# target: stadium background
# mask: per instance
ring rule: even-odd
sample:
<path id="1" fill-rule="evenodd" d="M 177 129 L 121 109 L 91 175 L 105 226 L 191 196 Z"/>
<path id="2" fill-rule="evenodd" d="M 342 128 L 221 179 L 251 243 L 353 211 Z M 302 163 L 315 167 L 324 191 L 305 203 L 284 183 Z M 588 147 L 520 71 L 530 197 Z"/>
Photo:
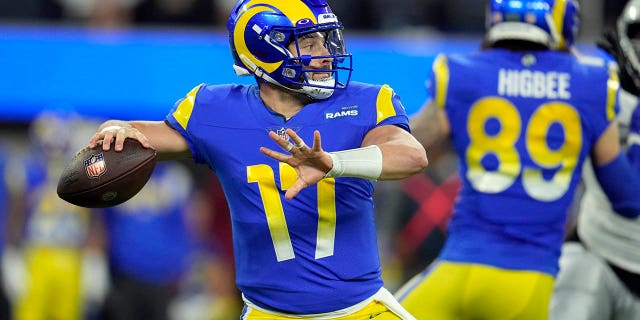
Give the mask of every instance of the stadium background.
<path id="1" fill-rule="evenodd" d="M 228 9 L 233 0 L 0 0 L 0 146 L 16 157 L 25 155 L 30 145 L 28 130 L 31 120 L 43 110 L 69 110 L 97 120 L 109 118 L 162 120 L 175 101 L 199 83 L 253 83 L 253 77 L 237 78 L 233 71 L 225 26 Z M 399 93 L 409 114 L 414 114 L 428 96 L 425 86 L 432 61 L 438 53 L 468 52 L 478 48 L 484 27 L 484 0 L 335 0 L 329 2 L 344 23 L 348 49 L 354 56 L 353 80 L 390 85 Z M 430 166 L 424 174 L 400 181 L 378 183 L 376 196 L 381 251 L 387 288 L 394 290 L 409 277 L 422 269 L 435 257 L 444 239 L 446 226 L 458 185 L 455 169 L 455 157 L 448 149 L 438 158 L 430 157 Z M 610 25 L 626 1 L 582 0 L 581 29 L 578 48 L 587 53 L 595 49 L 593 43 L 605 26 Z M 228 223 L 219 217 L 216 226 L 210 226 L 223 246 L 228 246 Z M 200 187 L 207 188 L 215 178 L 204 168 L 191 166 Z"/>

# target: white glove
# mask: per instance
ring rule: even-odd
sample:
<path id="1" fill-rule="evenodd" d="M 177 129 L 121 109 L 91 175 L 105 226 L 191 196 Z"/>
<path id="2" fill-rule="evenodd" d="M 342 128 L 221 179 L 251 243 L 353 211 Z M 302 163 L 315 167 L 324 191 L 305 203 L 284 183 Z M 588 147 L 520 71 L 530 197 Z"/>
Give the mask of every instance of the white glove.
<path id="1" fill-rule="evenodd" d="M 11 301 L 15 302 L 25 294 L 27 287 L 28 273 L 21 250 L 15 247 L 8 246 L 4 248 L 1 261 L 2 277 L 5 292 Z"/>
<path id="2" fill-rule="evenodd" d="M 107 262 L 103 253 L 88 249 L 83 254 L 81 276 L 81 283 L 85 301 L 91 304 L 99 305 L 102 304 L 108 293 L 110 284 L 110 280 Z"/>

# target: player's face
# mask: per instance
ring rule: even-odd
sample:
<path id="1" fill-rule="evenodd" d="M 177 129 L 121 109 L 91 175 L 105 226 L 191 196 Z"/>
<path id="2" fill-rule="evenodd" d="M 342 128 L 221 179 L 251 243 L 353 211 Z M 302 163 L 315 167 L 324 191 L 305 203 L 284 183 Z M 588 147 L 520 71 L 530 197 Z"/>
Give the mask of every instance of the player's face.
<path id="1" fill-rule="evenodd" d="M 318 32 L 311 33 L 306 34 L 298 38 L 299 56 L 323 56 L 322 58 L 312 59 L 309 65 L 304 67 L 304 69 L 330 69 L 333 58 L 329 57 L 330 53 L 326 46 L 326 37 L 324 33 Z M 330 77 L 330 73 L 314 72 L 306 74 L 314 80 L 318 80 Z M 293 40 L 288 47 L 289 51 L 293 53 L 294 56 L 298 56 L 298 51 L 296 48 L 296 44 Z"/>

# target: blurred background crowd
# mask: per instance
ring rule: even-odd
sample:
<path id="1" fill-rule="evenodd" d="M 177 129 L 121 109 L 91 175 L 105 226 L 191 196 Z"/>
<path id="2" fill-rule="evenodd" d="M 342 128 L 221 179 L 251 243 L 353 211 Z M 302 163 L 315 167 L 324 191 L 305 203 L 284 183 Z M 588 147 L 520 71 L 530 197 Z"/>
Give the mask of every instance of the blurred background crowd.
<path id="1" fill-rule="evenodd" d="M 149 183 L 138 196 L 121 206 L 105 210 L 84 211 L 67 205 L 57 198 L 55 191 L 60 169 L 86 141 L 102 118 L 82 113 L 83 105 L 62 111 L 46 106 L 33 115 L 15 117 L 3 116 L 11 109 L 21 109 L 20 105 L 2 103 L 2 96 L 12 84 L 12 75 L 4 72 L 0 87 L 0 218 L 3 244 L 2 269 L 6 300 L 20 319 L 74 319 L 74 311 L 79 303 L 85 319 L 234 319 L 240 314 L 241 302 L 234 280 L 230 225 L 225 199 L 215 176 L 207 169 L 188 163 L 159 166 Z M 386 287 L 393 291 L 409 277 L 423 269 L 437 254 L 445 238 L 445 230 L 459 183 L 456 174 L 455 155 L 451 152 L 435 152 L 441 158 L 430 158 L 430 166 L 425 173 L 402 181 L 378 182 L 376 204 L 380 246 Z M 0 0 L 0 26 L 18 28 L 64 26 L 72 28 L 181 30 L 201 32 L 215 31 L 223 32 L 233 0 Z M 435 38 L 480 37 L 484 29 L 484 0 L 328 0 L 334 11 L 345 24 L 348 45 L 350 35 L 361 34 L 375 47 L 378 36 Z M 581 43 L 592 43 L 617 16 L 626 2 L 622 0 L 582 0 Z M 9 50 L 0 28 L 0 71 L 17 62 L 3 59 L 3 52 Z M 393 64 L 387 63 L 363 68 L 394 68 Z M 173 100 L 157 108 L 168 111 Z M 82 284 L 80 293 L 73 289 L 78 282 Z M 426 80 L 427 73 L 416 76 Z M 9 317 L 0 313 L 0 320 Z"/>
<path id="2" fill-rule="evenodd" d="M 155 25 L 183 28 L 187 27 L 222 28 L 226 25 L 229 11 L 236 2 L 232 0 L 25 0 L 19 1 L 1 0 L 0 5 L 0 18 L 6 21 L 18 21 L 54 23 L 79 23 L 104 27 Z M 329 3 L 348 30 L 368 32 L 416 32 L 420 30 L 437 32 L 476 33 L 483 32 L 485 0 L 330 0 Z M 620 12 L 626 1 L 619 0 L 589 0 L 581 3 L 583 21 L 589 22 L 581 25 L 583 35 L 592 36 L 599 33 L 602 26 L 616 18 L 616 13 Z"/>

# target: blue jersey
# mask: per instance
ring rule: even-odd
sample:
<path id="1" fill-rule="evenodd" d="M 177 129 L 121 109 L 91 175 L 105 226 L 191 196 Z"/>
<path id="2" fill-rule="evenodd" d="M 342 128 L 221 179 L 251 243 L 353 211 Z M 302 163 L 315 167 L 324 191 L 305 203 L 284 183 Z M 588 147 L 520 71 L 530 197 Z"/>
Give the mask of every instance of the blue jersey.
<path id="1" fill-rule="evenodd" d="M 23 239 L 26 244 L 36 246 L 66 248 L 80 248 L 84 246 L 89 229 L 90 210 L 70 204 L 59 198 L 56 192 L 58 181 L 62 168 L 54 161 L 49 162 L 47 158 L 38 152 L 30 153 L 19 165 L 12 166 L 11 178 L 19 181 L 14 181 L 24 194 L 23 200 L 25 205 Z"/>
<path id="2" fill-rule="evenodd" d="M 593 145 L 616 115 L 618 82 L 615 68 L 609 68 L 602 59 L 577 59 L 572 54 L 556 51 L 546 51 L 522 53 L 494 48 L 467 55 L 439 56 L 434 64 L 432 96 L 439 107 L 444 108 L 450 124 L 454 146 L 459 158 L 459 172 L 463 183 L 449 228 L 449 238 L 441 254 L 441 259 L 459 262 L 489 264 L 497 267 L 539 271 L 555 276 L 568 208 L 572 202 L 576 185 L 580 180 L 581 168 Z"/>
<path id="3" fill-rule="evenodd" d="M 187 169 L 173 163 L 159 163 L 143 189 L 131 199 L 120 205 L 105 209 L 105 223 L 109 236 L 109 256 L 110 264 L 116 273 L 151 283 L 168 284 L 175 282 L 187 270 L 192 241 L 187 229 L 185 212 L 192 189 L 192 182 L 190 174 Z"/>
<path id="4" fill-rule="evenodd" d="M 185 137 L 196 161 L 205 163 L 214 169 L 223 187 L 231 211 L 237 279 L 237 285 L 247 299 L 261 307 L 276 311 L 299 314 L 322 313 L 345 308 L 369 298 L 381 288 L 382 284 L 377 245 L 372 196 L 373 182 L 357 178 L 329 178 L 304 189 L 293 200 L 285 200 L 284 193 L 296 180 L 295 170 L 264 155 L 258 150 L 262 145 L 280 151 L 279 146 L 267 135 L 270 130 L 284 135 L 285 128 L 292 128 L 307 143 L 313 141 L 313 130 L 320 130 L 323 150 L 332 151 L 359 148 L 364 137 L 372 128 L 382 125 L 397 125 L 408 130 L 408 119 L 397 95 L 387 86 L 376 86 L 353 82 L 344 90 L 336 90 L 331 98 L 310 103 L 288 121 L 265 106 L 260 98 L 257 86 L 228 85 L 216 86 L 201 85 L 192 90 L 185 99 L 180 100 L 166 120 Z"/>

